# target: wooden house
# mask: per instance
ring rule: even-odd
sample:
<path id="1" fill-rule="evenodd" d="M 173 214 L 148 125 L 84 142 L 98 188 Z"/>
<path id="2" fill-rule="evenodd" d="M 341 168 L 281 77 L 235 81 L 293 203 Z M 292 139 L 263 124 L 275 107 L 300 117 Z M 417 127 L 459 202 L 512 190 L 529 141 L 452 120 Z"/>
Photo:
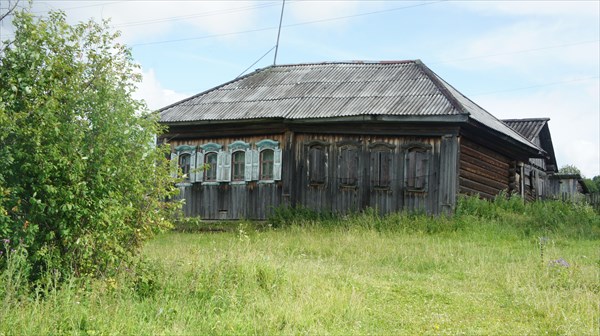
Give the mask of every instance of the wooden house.
<path id="1" fill-rule="evenodd" d="M 169 130 L 159 138 L 172 144 L 173 157 L 186 175 L 186 182 L 180 185 L 182 196 L 186 199 L 185 214 L 209 219 L 264 219 L 278 206 L 300 206 L 319 211 L 342 213 L 356 212 L 371 207 L 382 213 L 401 211 L 414 211 L 436 214 L 453 212 L 458 193 L 477 194 L 490 199 L 502 191 L 524 193 L 524 167 L 533 158 L 545 158 L 547 154 L 543 149 L 496 118 L 452 87 L 421 62 L 417 61 L 325 63 L 269 66 L 161 109 L 160 120 Z M 209 167 L 201 171 L 195 167 Z"/>
<path id="2" fill-rule="evenodd" d="M 540 158 L 532 158 L 525 164 L 524 175 L 524 194 L 526 199 L 531 200 L 551 198 L 555 197 L 557 190 L 549 185 L 554 184 L 550 179 L 558 172 L 558 168 L 554 151 L 548 123 L 550 119 L 546 118 L 531 118 L 527 119 L 513 119 L 503 120 L 503 122 L 545 151 L 545 156 Z"/>

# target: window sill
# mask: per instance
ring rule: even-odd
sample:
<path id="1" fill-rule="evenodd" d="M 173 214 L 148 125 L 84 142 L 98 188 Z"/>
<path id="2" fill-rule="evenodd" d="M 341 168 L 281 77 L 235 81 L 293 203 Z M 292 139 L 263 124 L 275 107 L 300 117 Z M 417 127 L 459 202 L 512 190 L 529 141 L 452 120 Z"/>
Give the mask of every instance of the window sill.
<path id="1" fill-rule="evenodd" d="M 373 190 L 378 191 L 391 191 L 391 188 L 388 186 L 375 186 L 374 185 Z"/>
<path id="2" fill-rule="evenodd" d="M 245 181 L 232 181 L 228 184 L 233 185 L 245 185 L 248 183 Z"/>
<path id="3" fill-rule="evenodd" d="M 174 184 L 178 187 L 191 187 L 192 185 L 192 183 L 188 182 L 183 182 L 179 183 Z"/>
<path id="4" fill-rule="evenodd" d="M 221 182 L 214 181 L 210 181 L 208 182 L 202 182 L 201 185 L 204 186 L 210 186 L 219 185 L 220 183 Z"/>
<path id="5" fill-rule="evenodd" d="M 260 180 L 256 182 L 259 184 L 274 184 L 275 182 L 275 180 Z"/>

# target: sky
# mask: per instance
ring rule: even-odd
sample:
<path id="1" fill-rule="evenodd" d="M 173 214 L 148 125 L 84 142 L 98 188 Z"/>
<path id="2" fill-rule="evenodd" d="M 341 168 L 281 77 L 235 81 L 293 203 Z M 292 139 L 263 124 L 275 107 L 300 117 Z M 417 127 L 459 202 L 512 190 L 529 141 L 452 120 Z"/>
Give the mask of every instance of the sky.
<path id="1" fill-rule="evenodd" d="M 72 23 L 89 19 L 110 19 L 113 28 L 122 32 L 122 39 L 131 49 L 135 60 L 141 67 L 144 78 L 136 93 L 137 98 L 144 99 L 151 109 L 157 109 L 232 80 L 240 75 L 274 64 L 349 61 L 420 60 L 455 88 L 499 119 L 548 117 L 551 134 L 559 167 L 569 164 L 578 167 L 584 176 L 592 177 L 600 174 L 600 1 L 375 1 L 359 0 L 349 1 L 285 0 L 276 60 L 275 49 L 283 1 L 165 1 L 118 1 L 34 0 L 30 12 L 44 16 L 51 10 L 63 9 Z M 11 28 L 9 22 L 2 22 L 1 39 L 10 38 Z"/>

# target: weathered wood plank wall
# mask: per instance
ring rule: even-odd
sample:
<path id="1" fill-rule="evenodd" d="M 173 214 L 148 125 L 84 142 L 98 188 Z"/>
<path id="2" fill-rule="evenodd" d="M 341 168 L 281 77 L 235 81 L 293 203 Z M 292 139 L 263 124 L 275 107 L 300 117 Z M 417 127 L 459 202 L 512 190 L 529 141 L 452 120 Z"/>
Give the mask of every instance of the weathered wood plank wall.
<path id="1" fill-rule="evenodd" d="M 402 211 L 437 213 L 453 209 L 456 196 L 456 174 L 458 145 L 456 136 L 447 136 L 444 141 L 444 152 L 442 156 L 442 137 L 390 136 L 367 136 L 347 134 L 330 135 L 332 134 L 296 133 L 295 138 L 296 144 L 294 155 L 297 159 L 294 169 L 294 198 L 302 205 L 317 211 L 335 212 L 344 214 L 362 210 L 369 206 L 383 213 Z M 421 167 L 427 175 L 427 190 L 409 190 L 405 184 L 406 145 L 421 144 L 430 147 L 427 167 Z M 373 184 L 373 171 L 370 159 L 373 144 L 386 144 L 391 150 L 390 174 L 391 180 L 388 187 L 378 187 Z M 356 185 L 344 185 L 344 177 L 340 176 L 342 160 L 341 151 L 350 144 L 358 150 L 357 181 Z M 326 170 L 326 178 L 324 183 L 312 183 L 309 178 L 310 161 L 309 150 L 312 145 L 318 145 L 325 150 Z"/>
<path id="2" fill-rule="evenodd" d="M 180 188 L 180 197 L 185 198 L 184 215 L 189 216 L 199 216 L 204 219 L 218 220 L 251 218 L 256 219 L 266 219 L 271 212 L 273 208 L 282 204 L 282 182 L 266 183 L 251 181 L 238 184 L 222 183 L 201 183 L 183 184 Z M 266 139 L 278 141 L 280 146 L 284 151 L 283 156 L 285 157 L 285 139 L 283 134 L 270 134 L 268 135 L 261 135 L 234 137 L 219 137 L 184 139 L 173 139 L 170 143 L 174 148 L 180 145 L 199 146 L 210 142 L 226 146 L 239 140 L 253 144 L 261 140 Z"/>
<path id="3" fill-rule="evenodd" d="M 343 134 L 296 132 L 287 130 L 281 134 L 240 136 L 236 137 L 213 137 L 186 139 L 175 139 L 171 141 L 172 146 L 187 145 L 196 146 L 211 142 L 225 146 L 237 140 L 252 143 L 265 139 L 278 140 L 283 151 L 282 180 L 267 184 L 254 181 L 242 183 L 194 183 L 182 188 L 181 195 L 186 199 L 185 216 L 199 216 L 205 219 L 266 219 L 274 208 L 282 205 L 301 206 L 318 211 L 346 214 L 361 211 L 368 207 L 374 208 L 382 214 L 399 211 L 420 212 L 432 214 L 451 213 L 455 205 L 458 185 L 459 155 L 463 148 L 478 153 L 473 147 L 459 146 L 457 134 L 427 136 L 405 135 L 387 135 Z M 312 183 L 309 179 L 309 150 L 311 144 L 320 144 L 324 150 L 323 165 L 324 183 Z M 386 151 L 384 158 L 389 159 L 389 184 L 381 186 L 376 183 L 378 171 L 373 167 L 374 153 L 379 150 Z M 410 173 L 406 166 L 409 150 L 415 146 L 427 151 L 426 159 L 419 165 L 410 165 Z M 417 184 L 425 183 L 423 189 L 415 189 L 408 186 L 406 181 L 408 175 L 417 177 Z M 486 160 L 487 165 L 495 166 L 509 165 L 502 160 Z M 349 157 L 357 165 L 351 169 L 342 165 L 348 164 Z M 484 176 L 499 186 L 493 175 L 486 172 Z M 471 176 L 473 167 L 467 166 L 463 171 Z M 502 170 L 496 166 L 497 175 Z M 487 156 L 495 157 L 493 152 Z"/>

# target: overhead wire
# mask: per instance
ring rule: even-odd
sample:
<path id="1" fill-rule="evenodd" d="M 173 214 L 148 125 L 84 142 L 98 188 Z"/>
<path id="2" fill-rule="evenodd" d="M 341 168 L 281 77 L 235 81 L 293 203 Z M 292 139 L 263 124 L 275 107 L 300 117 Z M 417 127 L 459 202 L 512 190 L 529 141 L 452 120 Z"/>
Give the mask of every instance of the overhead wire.
<path id="1" fill-rule="evenodd" d="M 523 87 L 510 89 L 498 90 L 487 92 L 471 94 L 470 93 L 469 97 L 486 95 L 499 93 L 523 90 L 534 88 L 550 86 L 558 85 L 568 83 L 586 81 L 600 78 L 600 76 L 594 76 L 590 77 L 580 78 L 575 79 L 555 82 L 542 84 Z"/>
<path id="2" fill-rule="evenodd" d="M 509 52 L 500 53 L 484 55 L 456 59 L 448 60 L 443 60 L 435 62 L 428 62 L 429 65 L 443 64 L 466 61 L 483 58 L 487 58 L 499 56 L 503 56 L 515 54 L 531 52 L 560 48 L 579 45 L 587 44 L 596 43 L 600 42 L 600 40 L 586 40 L 588 41 L 583 41 L 563 44 L 536 48 L 530 49 L 525 49 Z"/>
<path id="3" fill-rule="evenodd" d="M 279 4 L 277 1 L 258 5 L 240 7 L 231 9 L 226 9 L 210 11 L 201 13 L 170 17 L 165 18 L 153 19 L 132 22 L 117 24 L 113 25 L 114 28 L 135 26 L 142 25 L 158 23 L 177 21 L 195 18 L 226 14 L 241 12 L 275 6 Z"/>
<path id="4" fill-rule="evenodd" d="M 127 2 L 127 0 L 121 0 L 119 1 L 105 2 L 94 4 L 84 5 L 72 7 L 64 8 L 61 9 L 65 11 L 69 10 L 93 7 L 98 7 L 102 6 L 115 4 L 120 3 Z M 44 1 L 38 2 L 36 1 L 37 4 L 43 4 L 48 6 L 49 7 L 55 7 L 51 5 L 51 1 Z M 48 11 L 33 11 L 30 13 L 34 14 L 45 13 Z M 63 1 L 53 1 L 56 2 L 65 2 Z"/>
<path id="5" fill-rule="evenodd" d="M 183 20 L 191 18 L 212 16 L 253 10 L 275 6 L 279 4 L 278 0 L 271 3 L 249 6 L 240 7 L 232 9 L 218 10 L 195 14 L 158 19 L 145 20 L 115 25 L 112 27 L 125 27 L 174 21 Z M 326 22 L 349 19 L 357 17 L 372 15 L 402 10 L 411 8 L 431 5 L 449 1 L 450 0 L 438 0 L 411 5 L 349 15 L 282 25 L 282 27 L 287 28 Z M 428 64 L 449 63 L 467 61 L 477 59 L 494 57 L 553 49 L 600 42 L 600 40 L 590 40 L 529 49 L 524 49 L 515 51 L 485 55 L 433 62 Z M 213 34 L 186 38 L 131 44 L 130 47 L 180 42 L 246 34 L 277 29 L 277 26 L 267 27 L 227 33 Z M 511 89 L 472 94 L 471 96 L 476 96 L 548 86 L 556 85 L 573 82 L 584 81 L 598 78 L 598 76 L 585 78 L 563 81 Z M 64 8 L 63 10 L 68 10 L 117 4 L 128 1 L 124 0 L 122 1 L 115 1 Z M 270 53 L 276 47 L 272 47 L 254 63 L 240 74 L 240 76 Z M 42 2 L 50 6 L 50 0 Z M 298 3 L 299 1 L 287 0 L 290 2 L 294 2 Z M 43 13 L 40 11 L 31 13 Z"/>
<path id="6" fill-rule="evenodd" d="M 401 10 L 440 3 L 448 1 L 449 0 L 439 0 L 435 1 L 429 2 L 406 6 L 391 8 L 383 10 L 374 11 L 330 18 L 324 19 L 301 22 L 293 24 L 282 25 L 282 27 L 286 28 L 325 22 L 341 20 L 370 15 L 372 15 Z M 131 47 L 170 43 L 204 39 L 216 37 L 220 37 L 252 33 L 262 31 L 278 29 L 278 26 L 272 26 L 270 27 L 260 28 L 241 31 L 228 33 L 216 34 L 193 37 L 178 39 L 166 40 L 132 44 Z"/>

